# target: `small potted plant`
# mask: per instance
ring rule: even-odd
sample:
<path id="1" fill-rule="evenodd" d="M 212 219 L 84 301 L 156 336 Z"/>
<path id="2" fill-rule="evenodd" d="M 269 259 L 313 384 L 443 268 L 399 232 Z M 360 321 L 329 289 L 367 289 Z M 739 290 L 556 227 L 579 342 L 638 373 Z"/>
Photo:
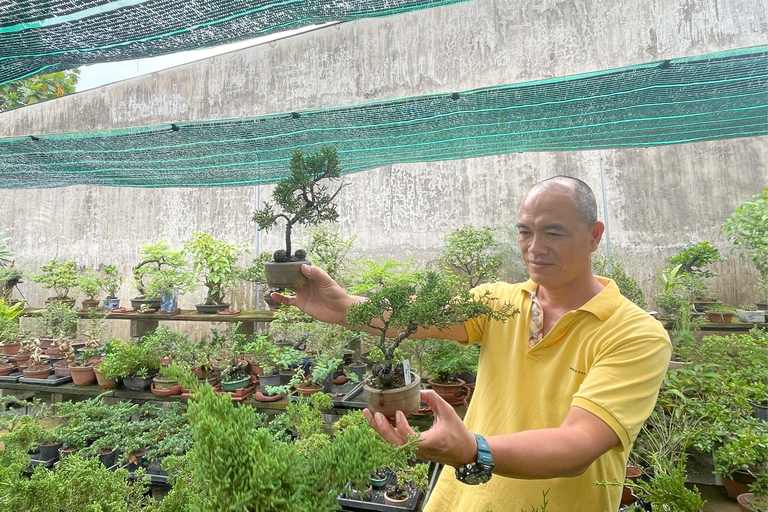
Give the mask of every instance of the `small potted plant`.
<path id="1" fill-rule="evenodd" d="M 221 380 L 222 390 L 228 392 L 235 392 L 239 389 L 247 388 L 251 386 L 251 374 L 248 370 L 249 363 L 246 361 L 244 356 L 250 347 L 247 342 L 246 335 L 237 331 L 241 324 L 239 322 L 230 325 L 228 329 L 224 335 L 220 335 L 216 329 L 212 329 L 213 338 L 222 338 L 221 343 L 225 357 L 221 375 Z"/>
<path id="2" fill-rule="evenodd" d="M 166 241 L 161 240 L 152 244 L 141 246 L 140 263 L 134 268 L 133 273 L 135 284 L 140 296 L 131 300 L 132 307 L 137 308 L 146 307 L 157 310 L 163 309 L 170 312 L 176 309 L 177 294 L 190 290 L 194 287 L 195 279 L 194 273 L 186 269 L 188 264 L 180 251 L 172 250 Z"/>
<path id="3" fill-rule="evenodd" d="M 735 314 L 735 310 L 733 307 L 725 305 L 721 303 L 713 303 L 707 309 L 707 316 L 710 322 L 717 323 L 731 323 Z"/>
<path id="4" fill-rule="evenodd" d="M 377 345 L 382 355 L 382 362 L 374 365 L 371 375 L 363 384 L 366 401 L 372 412 L 381 412 L 393 422 L 397 410 L 403 411 L 406 415 L 418 411 L 420 404 L 420 377 L 413 372 L 406 376 L 403 365 L 395 362 L 395 352 L 403 341 L 415 333 L 420 328 L 436 327 L 441 330 L 465 322 L 472 318 L 486 315 L 489 319 L 504 321 L 516 313 L 510 304 L 504 304 L 496 310 L 490 305 L 495 299 L 487 293 L 477 297 L 466 290 L 456 292 L 455 279 L 438 272 L 426 271 L 405 273 L 389 279 L 385 273 L 380 276 L 378 286 L 372 289 L 366 301 L 352 305 L 347 312 L 347 321 L 353 329 L 372 328 L 380 333 Z M 393 338 L 387 338 L 393 332 L 397 332 Z"/>
<path id="5" fill-rule="evenodd" d="M 124 386 L 128 389 L 139 391 L 150 389 L 154 376 L 158 373 L 162 360 L 168 351 L 167 342 L 168 338 L 167 333 L 169 329 L 165 326 L 161 326 L 155 331 L 146 335 L 135 341 L 116 340 L 110 347 L 110 351 L 106 356 L 99 369 L 106 377 L 114 379 L 121 378 Z"/>
<path id="6" fill-rule="evenodd" d="M 229 303 L 224 303 L 224 296 L 233 285 L 239 274 L 237 266 L 237 260 L 243 249 L 223 241 L 214 239 L 210 234 L 198 232 L 189 240 L 185 243 L 183 254 L 191 259 L 193 270 L 208 290 L 204 303 L 196 305 L 198 312 L 214 314 L 218 311 L 229 309 Z"/>
<path id="7" fill-rule="evenodd" d="M 103 309 L 115 309 L 119 307 L 120 300 L 117 296 L 117 293 L 123 281 L 123 276 L 120 276 L 116 265 L 109 265 L 104 267 L 104 274 L 101 278 L 101 288 L 107 295 L 103 302 Z"/>
<path id="8" fill-rule="evenodd" d="M 762 432 L 751 426 L 746 426 L 729 434 L 729 438 L 719 447 L 714 452 L 715 473 L 722 476 L 729 497 L 735 499 L 741 494 L 748 492 L 748 485 L 755 481 L 755 475 L 765 470 L 768 465 L 768 432 Z"/>
<path id="9" fill-rule="evenodd" d="M 702 280 L 716 275 L 708 267 L 711 263 L 727 260 L 709 241 L 705 240 L 686 247 L 680 252 L 666 260 L 673 265 L 681 265 L 680 271 L 683 277 L 688 293 L 693 299 L 694 308 L 699 312 L 705 312 L 714 301 L 706 294 L 707 286 Z"/>
<path id="10" fill-rule="evenodd" d="M 18 303 L 14 305 L 10 305 L 4 300 L 0 298 L 0 347 L 2 347 L 2 354 L 9 355 L 15 355 L 19 351 L 21 344 L 19 340 L 20 336 L 20 332 L 18 318 L 22 311 L 23 307 L 23 303 Z"/>
<path id="11" fill-rule="evenodd" d="M 738 496 L 737 500 L 742 510 L 753 512 L 768 512 L 768 468 L 764 468 L 764 470 L 756 476 L 756 481 L 749 485 L 750 492 Z"/>
<path id="12" fill-rule="evenodd" d="M 312 264 L 306 257 L 306 251 L 302 250 L 292 252 L 291 236 L 294 225 L 317 225 L 325 221 L 334 222 L 338 217 L 336 206 L 333 202 L 345 184 L 341 184 L 331 193 L 324 181 L 334 181 L 340 178 L 340 169 L 336 150 L 331 147 L 324 147 L 318 154 L 306 155 L 297 150 L 293 153 L 290 164 L 290 175 L 279 182 L 273 191 L 273 203 L 266 202 L 262 209 L 254 213 L 253 218 L 261 230 L 267 231 L 276 225 L 281 218 L 285 223 L 285 249 L 278 250 L 273 255 L 273 261 L 264 263 L 268 287 L 280 289 L 306 285 L 307 281 L 300 270 L 301 264 Z"/>
<path id="13" fill-rule="evenodd" d="M 433 376 L 428 380 L 429 386 L 449 403 L 453 405 L 459 405 L 465 403 L 470 393 L 470 388 L 466 385 L 466 381 L 460 378 L 460 374 L 467 372 L 477 371 L 477 350 L 473 347 L 463 346 L 449 340 L 433 340 L 425 361 L 425 371 Z"/>
<path id="14" fill-rule="evenodd" d="M 99 300 L 95 298 L 102 286 L 102 280 L 98 273 L 97 274 L 93 268 L 90 268 L 80 275 L 78 285 L 81 291 L 88 298 L 83 300 L 82 305 L 83 309 L 92 309 L 98 307 L 99 303 Z"/>
<path id="15" fill-rule="evenodd" d="M 49 340 L 49 345 L 53 344 L 53 340 L 63 338 L 74 339 L 77 333 L 79 318 L 77 313 L 70 303 L 62 301 L 55 301 L 48 304 L 43 312 L 36 320 L 37 329 L 41 336 Z"/>
<path id="16" fill-rule="evenodd" d="M 23 342 L 26 344 L 24 351 L 30 354 L 29 365 L 23 372 L 26 378 L 39 379 L 47 379 L 52 370 L 52 366 L 43 363 L 42 358 L 43 352 L 40 346 L 40 340 L 37 338 L 32 338 Z"/>
<path id="17" fill-rule="evenodd" d="M 77 261 L 71 260 L 60 262 L 55 258 L 48 263 L 40 266 L 40 273 L 33 276 L 33 281 L 40 284 L 45 288 L 54 290 L 55 295 L 46 299 L 45 304 L 56 301 L 62 301 L 67 303 L 74 307 L 75 299 L 69 297 L 70 291 L 78 287 L 80 275 L 77 269 Z"/>
<path id="18" fill-rule="evenodd" d="M 477 228 L 471 225 L 466 225 L 444 237 L 445 245 L 441 255 L 440 262 L 446 270 L 459 276 L 464 286 L 470 289 L 482 283 L 498 280 L 498 273 L 502 265 L 501 252 L 499 245 L 494 238 L 494 230 L 488 226 Z"/>
<path id="19" fill-rule="evenodd" d="M 12 296 L 14 287 L 21 283 L 24 276 L 22 271 L 12 265 L 6 266 L 0 266 L 0 298 L 9 303 L 12 301 Z"/>
<path id="20" fill-rule="evenodd" d="M 386 486 L 384 495 L 385 503 L 389 505 L 402 507 L 407 505 L 410 499 L 418 492 L 424 492 L 429 488 L 428 469 L 427 464 L 422 463 L 418 463 L 411 466 L 407 466 L 396 471 L 396 482 Z"/>

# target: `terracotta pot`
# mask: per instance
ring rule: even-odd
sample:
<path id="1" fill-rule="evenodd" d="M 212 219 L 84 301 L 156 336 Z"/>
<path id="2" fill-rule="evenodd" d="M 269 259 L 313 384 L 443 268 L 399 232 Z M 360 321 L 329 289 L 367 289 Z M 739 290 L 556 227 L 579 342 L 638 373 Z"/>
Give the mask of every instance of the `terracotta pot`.
<path id="1" fill-rule="evenodd" d="M 0 363 L 0 376 L 9 376 L 12 372 L 14 367 L 9 364 L 5 363 Z"/>
<path id="2" fill-rule="evenodd" d="M 731 323 L 733 318 L 733 313 L 719 313 L 707 312 L 707 315 L 710 322 L 715 323 Z"/>
<path id="3" fill-rule="evenodd" d="M 24 362 L 29 360 L 31 356 L 29 353 L 18 353 L 12 357 L 12 360 L 18 363 Z"/>
<path id="4" fill-rule="evenodd" d="M 757 501 L 757 499 L 753 493 L 745 493 L 737 496 L 737 501 L 739 508 L 741 512 L 754 512 L 758 510 L 750 506 L 751 503 Z"/>
<path id="5" fill-rule="evenodd" d="M 296 389 L 297 393 L 302 396 L 308 396 L 320 392 L 324 389 L 322 385 L 315 386 L 311 385 L 301 384 Z"/>
<path id="6" fill-rule="evenodd" d="M 432 379 L 428 379 L 429 387 L 450 404 L 453 405 L 457 405 L 464 404 L 466 399 L 470 393 L 470 389 L 463 380 L 457 378 L 455 383 L 440 383 Z"/>
<path id="7" fill-rule="evenodd" d="M 403 499 L 399 499 L 390 497 L 389 493 L 385 491 L 384 496 L 385 504 L 393 506 L 403 507 L 407 506 L 411 496 L 409 496 Z"/>
<path id="8" fill-rule="evenodd" d="M 755 482 L 755 477 L 744 471 L 737 471 L 729 476 L 723 476 L 722 478 L 728 497 L 736 501 L 739 495 L 748 493 L 749 491 L 748 485 Z"/>
<path id="9" fill-rule="evenodd" d="M 287 288 L 291 289 L 302 286 L 306 286 L 309 282 L 301 271 L 301 266 L 305 264 L 309 265 L 313 264 L 308 260 L 303 261 L 278 263 L 274 262 L 265 262 L 264 266 L 267 285 L 271 288 L 279 288 L 277 289 Z"/>
<path id="10" fill-rule="evenodd" d="M 2 346 L 2 354 L 9 355 L 14 355 L 18 353 L 20 349 L 21 344 L 19 342 L 15 342 L 13 343 L 6 343 L 6 344 Z"/>
<path id="11" fill-rule="evenodd" d="M 96 376 L 94 372 L 94 368 L 91 366 L 71 366 L 69 367 L 74 384 L 78 386 L 88 386 L 92 384 L 96 381 Z"/>
<path id="12" fill-rule="evenodd" d="M 29 367 L 23 371 L 24 375 L 27 378 L 44 380 L 49 376 L 52 370 L 52 367 L 48 365 L 39 365 L 41 366 Z"/>
<path id="13" fill-rule="evenodd" d="M 633 482 L 636 482 L 642 477 L 643 473 L 642 469 L 634 466 L 627 466 L 626 471 L 625 477 Z M 628 505 L 632 504 L 636 502 L 636 498 L 629 487 L 623 487 L 622 491 L 621 504 L 624 505 Z"/>
<path id="14" fill-rule="evenodd" d="M 64 359 L 53 364 L 54 374 L 58 377 L 67 377 L 72 376 L 68 365 Z"/>
<path id="15" fill-rule="evenodd" d="M 84 299 L 82 302 L 82 308 L 85 309 L 94 309 L 98 307 L 100 301 L 97 299 Z"/>
<path id="16" fill-rule="evenodd" d="M 372 413 L 381 412 L 394 424 L 395 414 L 397 410 L 401 410 L 406 416 L 419 411 L 421 401 L 420 398 L 420 388 L 421 380 L 419 376 L 411 371 L 412 382 L 408 385 L 400 388 L 383 390 L 372 388 L 365 381 L 363 384 L 364 395 L 368 408 Z"/>
<path id="17" fill-rule="evenodd" d="M 170 388 L 166 389 L 158 389 L 154 381 L 151 386 L 150 390 L 154 395 L 161 396 L 167 396 L 180 395 L 182 392 L 182 387 L 178 384 L 173 384 Z"/>
<path id="18" fill-rule="evenodd" d="M 96 377 L 99 387 L 103 389 L 116 389 L 117 384 L 116 380 L 106 377 L 106 375 L 94 368 L 94 373 Z"/>

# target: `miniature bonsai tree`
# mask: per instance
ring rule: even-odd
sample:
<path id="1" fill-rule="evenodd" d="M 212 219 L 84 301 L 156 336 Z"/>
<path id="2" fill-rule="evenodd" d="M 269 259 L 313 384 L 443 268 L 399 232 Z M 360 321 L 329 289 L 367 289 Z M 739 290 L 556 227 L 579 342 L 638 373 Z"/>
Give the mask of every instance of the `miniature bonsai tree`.
<path id="1" fill-rule="evenodd" d="M 184 255 L 190 257 L 194 271 L 208 290 L 204 305 L 223 305 L 225 295 L 234 283 L 239 274 L 236 264 L 239 256 L 244 250 L 240 247 L 235 246 L 223 241 L 214 239 L 210 234 L 198 232 L 194 234 L 193 238 L 186 242 L 184 248 Z"/>
<path id="2" fill-rule="evenodd" d="M 48 304 L 43 312 L 36 320 L 38 332 L 44 337 L 56 339 L 66 338 L 73 339 L 77 333 L 78 321 L 78 316 L 76 311 L 68 303 L 56 301 Z"/>
<path id="3" fill-rule="evenodd" d="M 740 255 L 752 262 L 760 275 L 760 285 L 764 298 L 768 297 L 768 188 L 764 188 L 762 194 L 753 196 L 753 200 L 744 202 L 723 224 L 724 231 L 735 247 L 745 251 Z"/>
<path id="4" fill-rule="evenodd" d="M 290 175 L 279 182 L 273 191 L 273 203 L 266 202 L 262 209 L 254 213 L 253 218 L 261 230 L 267 231 L 276 225 L 279 218 L 285 221 L 285 249 L 276 251 L 273 256 L 275 262 L 300 261 L 305 259 L 306 251 L 292 252 L 291 236 L 294 225 L 317 225 L 323 222 L 335 222 L 338 217 L 336 206 L 333 202 L 346 183 L 342 183 L 331 193 L 323 180 L 333 182 L 341 177 L 337 151 L 331 147 L 324 147 L 320 152 L 312 155 L 306 155 L 297 150 L 293 153 L 290 164 Z M 281 209 L 278 213 L 275 208 Z"/>
<path id="5" fill-rule="evenodd" d="M 14 267 L 12 262 L 9 266 L 0 266 L 0 297 L 8 303 L 12 298 L 13 288 L 22 282 L 23 272 L 19 269 Z"/>
<path id="6" fill-rule="evenodd" d="M 498 273 L 502 263 L 498 244 L 494 238 L 493 229 L 487 226 L 476 228 L 471 225 L 466 225 L 445 236 L 445 245 L 440 260 L 441 265 L 447 270 L 460 276 L 464 285 L 471 289 L 481 283 L 500 279 Z"/>
<path id="7" fill-rule="evenodd" d="M 180 251 L 171 250 L 167 242 L 161 240 L 152 244 L 140 246 L 140 263 L 134 268 L 133 273 L 136 287 L 142 299 L 159 299 L 164 292 L 176 290 L 182 292 L 190 290 L 194 286 L 195 280 L 194 273 L 185 268 L 188 264 Z"/>
<path id="8" fill-rule="evenodd" d="M 85 272 L 81 274 L 78 283 L 80 289 L 90 301 L 94 301 L 102 286 L 102 281 L 101 277 L 93 268 L 89 268 Z"/>
<path id="9" fill-rule="evenodd" d="M 104 275 L 101 279 L 101 288 L 107 295 L 106 299 L 116 299 L 118 290 L 123 281 L 123 277 L 118 272 L 117 266 L 113 265 L 104 266 Z"/>
<path id="10" fill-rule="evenodd" d="M 707 266 L 714 262 L 723 261 L 727 259 L 708 241 L 705 240 L 696 244 L 688 246 L 675 256 L 669 258 L 668 262 L 673 265 L 681 265 L 680 272 L 683 277 L 685 285 L 692 297 L 699 299 L 706 299 L 705 294 L 707 287 L 702 280 L 715 275 Z"/>
<path id="11" fill-rule="evenodd" d="M 48 263 L 40 266 L 41 273 L 33 276 L 33 281 L 37 283 L 42 284 L 44 288 L 54 290 L 55 296 L 50 298 L 53 300 L 72 300 L 69 296 L 70 291 L 78 286 L 80 275 L 77 269 L 77 263 L 73 260 L 69 260 L 65 262 L 60 262 L 55 258 Z"/>
<path id="12" fill-rule="evenodd" d="M 464 346 L 452 341 L 434 339 L 432 342 L 426 355 L 425 370 L 432 375 L 435 382 L 446 384 L 456 383 L 461 373 L 477 373 L 479 354 L 476 346 Z"/>
<path id="13" fill-rule="evenodd" d="M 371 329 L 378 332 L 378 348 L 383 356 L 383 362 L 374 365 L 371 386 L 381 389 L 401 387 L 404 381 L 402 365 L 395 365 L 395 352 L 403 341 L 422 328 L 435 327 L 445 329 L 479 316 L 486 316 L 490 319 L 504 321 L 518 312 L 508 302 L 496 309 L 492 306 L 494 299 L 488 291 L 480 295 L 474 295 L 467 290 L 456 292 L 456 278 L 434 271 L 419 271 L 390 278 L 381 274 L 378 286 L 372 290 L 366 301 L 350 306 L 347 315 L 347 321 L 355 330 Z"/>

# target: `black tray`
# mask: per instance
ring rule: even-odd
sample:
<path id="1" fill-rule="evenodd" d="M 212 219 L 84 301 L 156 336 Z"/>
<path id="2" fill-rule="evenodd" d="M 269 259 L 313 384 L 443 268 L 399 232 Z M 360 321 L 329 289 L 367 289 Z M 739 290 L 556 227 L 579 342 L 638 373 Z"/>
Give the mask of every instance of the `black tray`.
<path id="1" fill-rule="evenodd" d="M 367 407 L 367 404 L 365 400 L 363 390 L 362 383 L 357 383 L 355 387 L 342 399 L 341 404 L 344 407 L 356 409 L 363 409 Z"/>
<path id="2" fill-rule="evenodd" d="M 22 376 L 18 381 L 19 383 L 46 385 L 49 386 L 56 386 L 64 384 L 73 381 L 71 376 L 60 377 L 56 377 L 55 374 L 51 374 L 45 379 L 41 379 L 27 378 Z"/>
<path id="3" fill-rule="evenodd" d="M 44 461 L 31 456 L 30 462 L 34 466 L 42 466 L 46 468 L 52 468 L 59 460 L 58 456 L 52 459 Z"/>
<path id="4" fill-rule="evenodd" d="M 0 376 L 0 382 L 18 382 L 21 377 L 23 377 L 23 373 L 21 372 L 15 371 L 8 376 Z"/>
<path id="5" fill-rule="evenodd" d="M 370 501 L 365 501 L 349 499 L 341 496 L 337 497 L 337 501 L 344 511 L 372 511 L 393 512 L 414 511 L 418 504 L 422 493 L 418 492 L 411 496 L 409 500 L 405 506 L 397 506 L 385 504 L 384 500 L 384 496 L 386 485 L 395 482 L 395 474 L 389 474 L 385 486 L 379 489 L 372 489 L 371 494 Z"/>

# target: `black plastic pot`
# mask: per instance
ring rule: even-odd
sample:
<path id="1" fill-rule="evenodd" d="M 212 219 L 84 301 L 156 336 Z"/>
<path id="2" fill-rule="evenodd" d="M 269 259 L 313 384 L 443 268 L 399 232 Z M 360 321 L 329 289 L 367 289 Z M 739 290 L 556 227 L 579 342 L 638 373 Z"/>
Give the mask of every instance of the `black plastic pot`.
<path id="1" fill-rule="evenodd" d="M 198 313 L 205 314 L 215 314 L 219 311 L 222 311 L 230 308 L 230 304 L 211 305 L 199 304 L 195 305 Z"/>
<path id="2" fill-rule="evenodd" d="M 161 299 L 146 299 L 142 297 L 136 297 L 138 298 L 130 299 L 132 308 L 136 309 L 140 309 L 144 306 L 157 310 L 161 308 Z"/>
<path id="3" fill-rule="evenodd" d="M 146 378 L 138 377 L 126 377 L 122 379 L 123 384 L 126 389 L 136 391 L 143 391 L 148 390 L 151 386 L 153 380 L 152 376 Z"/>

